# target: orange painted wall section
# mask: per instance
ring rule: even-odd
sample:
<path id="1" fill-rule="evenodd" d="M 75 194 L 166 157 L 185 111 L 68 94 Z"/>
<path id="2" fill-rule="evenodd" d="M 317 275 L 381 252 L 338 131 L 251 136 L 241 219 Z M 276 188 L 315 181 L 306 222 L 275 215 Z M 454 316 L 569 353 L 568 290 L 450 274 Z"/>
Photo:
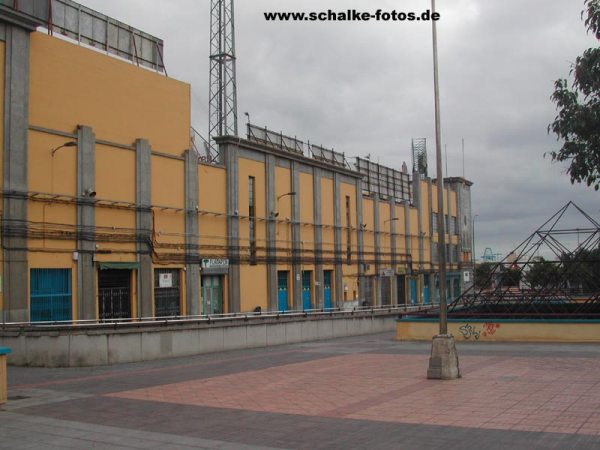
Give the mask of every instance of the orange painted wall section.
<path id="1" fill-rule="evenodd" d="M 141 69 L 131 64 L 60 39 L 54 38 L 40 32 L 31 34 L 30 115 L 30 124 L 66 132 L 73 132 L 78 124 L 92 127 L 98 139 L 129 145 L 139 138 L 148 139 L 154 150 L 179 155 L 189 147 L 190 119 L 190 86 L 151 71 Z"/>
<path id="2" fill-rule="evenodd" d="M 277 255 L 280 257 L 290 257 L 291 241 L 291 222 L 293 197 L 289 196 L 283 196 L 276 203 L 275 209 L 279 214 L 277 218 L 276 233 L 276 239 Z M 275 185 L 276 187 L 275 198 L 291 192 L 291 172 L 289 168 L 275 167 Z M 280 265 L 279 270 L 291 270 L 291 265 Z"/>
<path id="3" fill-rule="evenodd" d="M 184 213 L 180 210 L 184 208 L 184 162 L 159 156 L 152 156 L 152 179 L 151 198 L 153 206 L 173 208 L 164 210 L 159 208 L 154 210 L 153 217 L 155 238 L 157 242 L 157 253 L 171 251 L 160 245 L 179 244 L 184 243 L 185 223 Z"/>
<path id="4" fill-rule="evenodd" d="M 252 312 L 258 305 L 264 310 L 268 310 L 268 299 L 266 279 L 267 279 L 267 271 L 266 266 L 262 265 L 253 266 L 247 265 L 240 266 L 240 285 L 246 287 L 241 289 L 240 298 L 241 312 Z"/>
<path id="5" fill-rule="evenodd" d="M 332 179 L 322 178 L 321 181 L 321 209 L 323 227 L 322 228 L 322 239 L 323 243 L 322 247 L 325 260 L 326 259 L 332 259 L 334 255 L 334 249 L 335 235 L 333 225 L 334 227 L 334 210 L 333 206 L 334 192 L 334 184 Z"/>
<path id="6" fill-rule="evenodd" d="M 224 168 L 204 165 L 199 165 L 198 169 L 199 183 L 199 226 L 200 232 L 199 243 L 203 248 L 202 255 L 225 258 L 227 254 L 227 238 L 225 230 L 227 229 L 226 208 L 226 172 Z"/>
<path id="7" fill-rule="evenodd" d="M 313 180 L 313 174 L 301 173 L 299 175 L 300 192 L 296 194 L 299 195 L 298 199 L 300 202 L 300 221 L 302 224 L 300 227 L 300 238 L 303 243 L 302 246 L 305 252 L 304 255 L 312 257 L 314 249 L 314 235 L 315 237 L 313 222 L 314 224 L 314 203 Z"/>
<path id="8" fill-rule="evenodd" d="M 266 216 L 265 163 L 242 158 L 239 158 L 238 168 L 239 194 L 240 236 L 240 244 L 242 248 L 242 257 L 249 255 L 249 248 L 250 244 L 249 235 L 249 177 L 253 176 L 255 179 L 255 203 L 256 225 L 256 245 L 258 249 L 266 247 L 266 224 L 265 220 Z M 257 256 L 263 256 L 267 253 L 263 250 L 257 250 Z"/>

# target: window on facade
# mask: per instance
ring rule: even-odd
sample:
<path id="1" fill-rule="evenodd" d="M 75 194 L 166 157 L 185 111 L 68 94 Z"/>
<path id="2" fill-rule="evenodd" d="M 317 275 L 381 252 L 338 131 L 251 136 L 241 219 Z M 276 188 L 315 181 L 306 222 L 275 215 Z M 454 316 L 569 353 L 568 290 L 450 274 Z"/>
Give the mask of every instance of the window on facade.
<path id="1" fill-rule="evenodd" d="M 437 233 L 438 231 L 438 220 L 437 213 L 432 213 L 431 217 L 432 227 L 432 231 L 433 233 Z"/>
<path id="2" fill-rule="evenodd" d="M 30 319 L 33 322 L 48 321 L 70 321 L 72 317 L 71 269 L 31 269 L 30 274 Z"/>
<path id="3" fill-rule="evenodd" d="M 255 263 L 257 250 L 256 247 L 256 184 L 255 177 L 250 176 L 248 180 L 249 211 L 249 242 L 251 263 Z"/>
<path id="4" fill-rule="evenodd" d="M 458 217 L 453 217 L 452 220 L 453 225 L 454 229 L 452 234 L 457 235 L 459 235 L 459 226 Z"/>
<path id="5" fill-rule="evenodd" d="M 346 204 L 346 230 L 347 234 L 346 239 L 346 254 L 347 264 L 351 265 L 352 261 L 352 241 L 351 218 L 351 213 L 350 209 L 351 207 L 350 200 L 350 196 L 345 196 Z"/>

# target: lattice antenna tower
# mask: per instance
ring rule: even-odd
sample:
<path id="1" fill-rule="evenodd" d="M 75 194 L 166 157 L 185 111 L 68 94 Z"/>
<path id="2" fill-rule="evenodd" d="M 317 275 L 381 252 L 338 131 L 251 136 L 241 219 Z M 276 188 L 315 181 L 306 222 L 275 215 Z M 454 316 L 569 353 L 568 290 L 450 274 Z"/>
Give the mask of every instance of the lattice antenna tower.
<path id="1" fill-rule="evenodd" d="M 211 0 L 211 25 L 210 48 L 210 81 L 209 104 L 209 141 L 211 148 L 215 147 L 214 138 L 221 136 L 232 135 L 236 137 L 238 133 L 237 122 L 237 94 L 235 40 L 234 13 L 234 0 Z"/>
<path id="2" fill-rule="evenodd" d="M 412 141 L 412 150 L 413 168 L 413 172 L 416 172 L 421 175 L 422 178 L 426 178 L 428 174 L 427 142 L 425 138 L 413 138 Z"/>

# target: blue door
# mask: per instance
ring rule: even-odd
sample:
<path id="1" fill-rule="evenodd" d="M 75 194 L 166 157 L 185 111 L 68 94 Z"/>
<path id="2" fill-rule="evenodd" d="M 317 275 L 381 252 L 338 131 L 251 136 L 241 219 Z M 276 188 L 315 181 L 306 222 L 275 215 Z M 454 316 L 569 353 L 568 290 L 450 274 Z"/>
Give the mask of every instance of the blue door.
<path id="1" fill-rule="evenodd" d="M 47 321 L 68 321 L 72 320 L 72 302 L 71 279 L 71 269 L 31 269 L 30 278 L 30 319 L 32 322 Z"/>
<path id="2" fill-rule="evenodd" d="M 411 303 L 414 305 L 418 303 L 418 297 L 417 280 L 415 279 L 411 279 L 410 282 Z"/>
<path id="3" fill-rule="evenodd" d="M 311 281 L 311 277 L 312 273 L 311 271 L 302 271 L 302 301 L 304 310 L 308 310 L 312 309 Z"/>
<path id="4" fill-rule="evenodd" d="M 332 284 L 332 271 L 324 271 L 324 300 L 323 305 L 324 309 L 331 309 L 332 307 L 331 282 Z"/>
<path id="5" fill-rule="evenodd" d="M 278 274 L 278 310 L 283 312 L 288 310 L 288 287 L 289 271 L 279 271 Z"/>
<path id="6" fill-rule="evenodd" d="M 423 287 L 424 295 L 424 302 L 425 304 L 429 304 L 430 302 L 429 291 L 429 275 L 425 275 L 424 278 L 424 289 Z"/>

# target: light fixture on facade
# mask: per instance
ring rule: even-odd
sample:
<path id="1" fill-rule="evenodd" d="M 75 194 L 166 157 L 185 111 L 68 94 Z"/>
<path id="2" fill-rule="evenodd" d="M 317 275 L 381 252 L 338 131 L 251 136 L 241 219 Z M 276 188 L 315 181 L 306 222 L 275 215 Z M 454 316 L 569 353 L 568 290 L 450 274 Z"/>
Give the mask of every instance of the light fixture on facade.
<path id="1" fill-rule="evenodd" d="M 281 195 L 277 197 L 277 203 L 283 198 L 287 196 L 295 196 L 298 194 L 297 193 L 292 191 Z M 279 212 L 277 211 L 271 211 L 270 213 L 270 217 L 273 219 L 278 217 L 279 216 Z"/>
<path id="2" fill-rule="evenodd" d="M 75 147 L 79 144 L 75 141 L 69 141 L 56 148 L 52 149 L 51 154 L 52 157 L 54 157 L 55 153 L 59 150 L 66 147 Z"/>

